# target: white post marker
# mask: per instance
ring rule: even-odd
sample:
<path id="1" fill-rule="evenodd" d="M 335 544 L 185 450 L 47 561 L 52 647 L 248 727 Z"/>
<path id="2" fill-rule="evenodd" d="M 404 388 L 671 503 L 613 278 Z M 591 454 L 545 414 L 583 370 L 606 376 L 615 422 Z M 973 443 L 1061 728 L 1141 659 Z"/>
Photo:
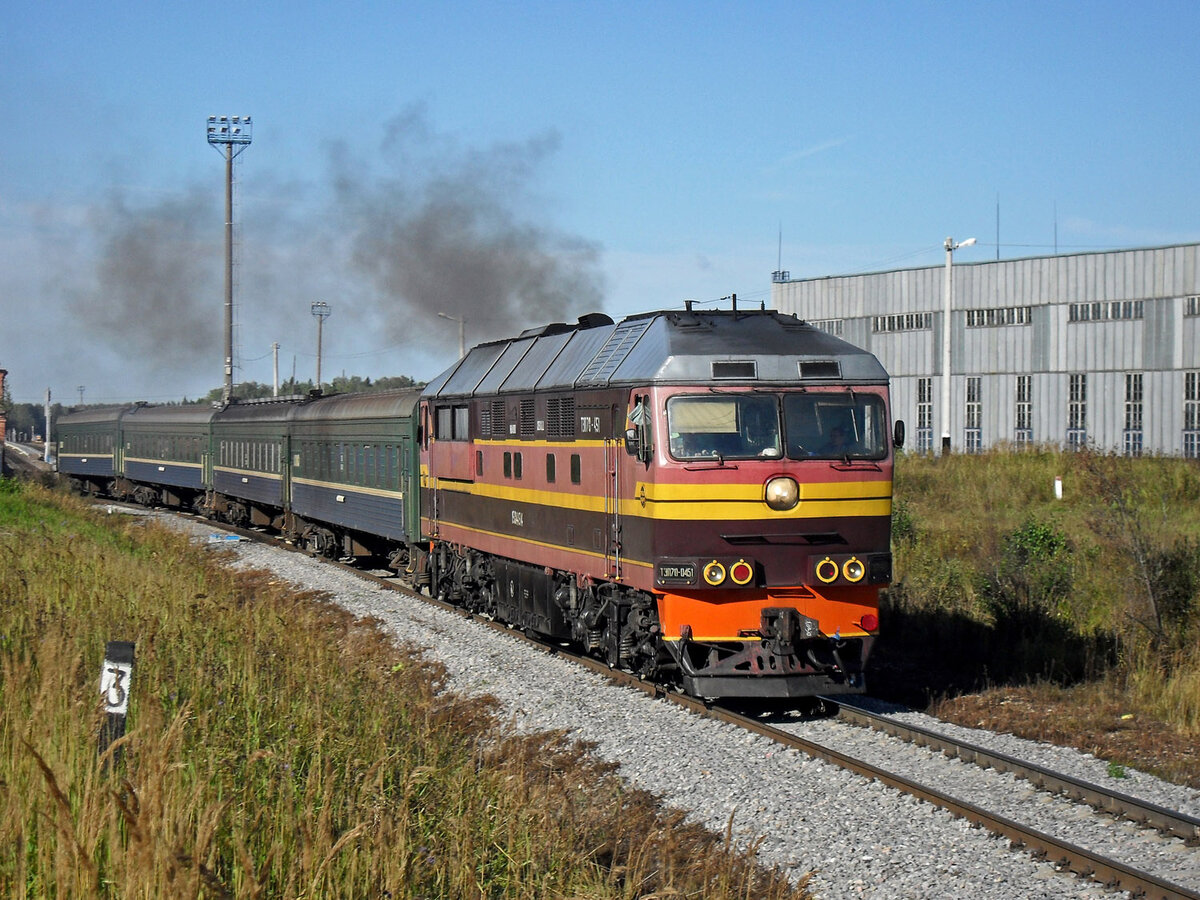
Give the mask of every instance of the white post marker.
<path id="1" fill-rule="evenodd" d="M 134 659 L 134 642 L 112 641 L 107 643 L 100 681 L 100 694 L 105 716 L 101 729 L 99 751 L 102 755 L 113 742 L 124 734 L 130 694 Z"/>
<path id="2" fill-rule="evenodd" d="M 1062 477 L 1060 476 L 1055 476 L 1055 496 L 1057 500 L 1061 500 L 1063 496 Z"/>

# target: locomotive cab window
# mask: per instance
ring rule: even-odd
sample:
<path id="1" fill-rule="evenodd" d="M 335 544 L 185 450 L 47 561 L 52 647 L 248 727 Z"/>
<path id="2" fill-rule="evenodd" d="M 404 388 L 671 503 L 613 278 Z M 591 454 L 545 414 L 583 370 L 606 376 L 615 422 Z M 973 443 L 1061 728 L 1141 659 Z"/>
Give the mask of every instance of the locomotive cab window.
<path id="1" fill-rule="evenodd" d="M 755 393 L 751 394 L 681 395 L 670 398 L 667 403 L 667 424 L 670 454 L 680 460 L 715 458 L 725 459 L 776 458 L 782 456 L 782 447 L 778 396 Z"/>
<path id="2" fill-rule="evenodd" d="M 876 395 L 847 391 L 843 393 L 821 393 L 787 394 L 784 399 L 784 414 L 787 436 L 787 453 L 790 458 L 860 459 L 874 460 L 883 459 L 888 453 L 886 410 L 882 398 Z"/>

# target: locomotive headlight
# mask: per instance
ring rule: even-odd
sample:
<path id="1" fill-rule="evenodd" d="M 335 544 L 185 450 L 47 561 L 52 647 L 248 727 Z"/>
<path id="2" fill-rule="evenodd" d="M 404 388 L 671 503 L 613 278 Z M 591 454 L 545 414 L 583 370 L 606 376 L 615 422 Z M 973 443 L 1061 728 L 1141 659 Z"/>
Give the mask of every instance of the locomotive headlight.
<path id="1" fill-rule="evenodd" d="M 705 580 L 709 585 L 716 586 L 721 584 L 725 581 L 726 575 L 726 569 L 721 563 L 714 560 L 706 565 L 703 570 L 703 576 Z"/>
<path id="2" fill-rule="evenodd" d="M 827 556 L 815 565 L 815 574 L 820 581 L 827 584 L 832 582 L 838 578 L 839 572 L 839 568 L 836 562 Z"/>
<path id="3" fill-rule="evenodd" d="M 866 571 L 863 562 L 856 557 L 852 557 L 843 563 L 842 572 L 846 580 L 852 582 L 859 582 L 864 576 Z"/>
<path id="4" fill-rule="evenodd" d="M 780 476 L 771 479 L 766 485 L 765 500 L 770 508 L 780 511 L 790 510 L 796 506 L 799 500 L 799 488 L 797 483 L 792 477 Z"/>

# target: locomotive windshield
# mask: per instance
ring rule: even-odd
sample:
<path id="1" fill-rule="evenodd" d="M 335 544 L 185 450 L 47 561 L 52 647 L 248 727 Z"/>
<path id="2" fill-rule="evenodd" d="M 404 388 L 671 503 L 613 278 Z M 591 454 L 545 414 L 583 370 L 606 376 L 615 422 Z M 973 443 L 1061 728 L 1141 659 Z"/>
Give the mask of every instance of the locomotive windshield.
<path id="1" fill-rule="evenodd" d="M 792 458 L 864 459 L 877 460 L 887 456 L 887 432 L 886 411 L 882 398 L 874 394 L 840 393 L 820 393 L 788 394 L 784 396 L 784 417 L 787 435 L 787 455 Z"/>
<path id="2" fill-rule="evenodd" d="M 778 458 L 785 454 L 791 459 L 883 459 L 888 453 L 885 403 L 878 395 L 848 392 L 821 392 L 789 393 L 781 396 L 762 393 L 747 394 L 681 395 L 667 400 L 667 426 L 671 456 L 680 460 L 715 458 L 725 459 Z"/>
<path id="3" fill-rule="evenodd" d="M 761 457 L 768 458 L 782 456 L 782 448 L 778 396 L 758 394 L 723 394 L 719 395 L 688 395 L 672 397 L 668 401 L 667 410 L 670 453 L 677 459 L 721 458 L 726 459 Z"/>

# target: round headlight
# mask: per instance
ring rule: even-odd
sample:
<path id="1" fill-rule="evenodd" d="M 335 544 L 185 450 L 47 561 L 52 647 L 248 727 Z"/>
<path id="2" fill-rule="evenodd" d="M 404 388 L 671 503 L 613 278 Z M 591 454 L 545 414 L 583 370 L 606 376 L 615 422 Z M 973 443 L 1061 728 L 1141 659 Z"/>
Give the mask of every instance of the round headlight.
<path id="1" fill-rule="evenodd" d="M 705 580 L 709 585 L 716 586 L 724 582 L 726 575 L 726 569 L 721 563 L 714 560 L 706 565 L 703 570 L 703 576 Z"/>
<path id="2" fill-rule="evenodd" d="M 799 488 L 797 483 L 792 477 L 780 476 L 771 479 L 766 485 L 765 500 L 770 508 L 780 511 L 790 510 L 796 506 L 799 500 Z"/>
<path id="3" fill-rule="evenodd" d="M 843 563 L 842 571 L 845 578 L 851 582 L 858 582 L 865 576 L 865 567 L 862 561 L 856 557 L 852 557 Z"/>

